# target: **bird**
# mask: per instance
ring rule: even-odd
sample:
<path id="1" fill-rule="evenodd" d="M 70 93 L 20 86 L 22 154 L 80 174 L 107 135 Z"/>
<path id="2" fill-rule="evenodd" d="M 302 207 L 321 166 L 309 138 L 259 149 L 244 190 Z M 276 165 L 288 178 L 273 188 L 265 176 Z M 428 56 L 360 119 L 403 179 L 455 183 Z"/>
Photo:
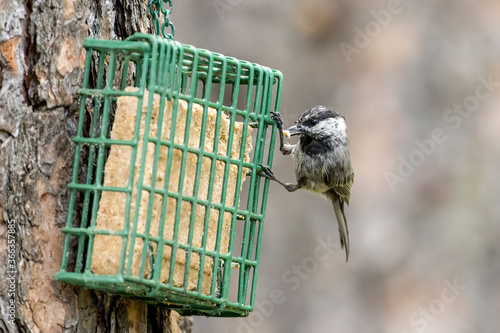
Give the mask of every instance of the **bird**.
<path id="1" fill-rule="evenodd" d="M 350 158 L 349 143 L 345 118 L 337 112 L 326 106 L 320 105 L 307 110 L 295 121 L 293 126 L 284 131 L 283 122 L 279 113 L 271 111 L 271 117 L 276 123 L 279 135 L 280 150 L 283 155 L 292 155 L 294 161 L 293 165 L 296 179 L 296 183 L 286 183 L 279 180 L 269 166 L 259 164 L 260 168 L 259 174 L 264 177 L 277 182 L 290 192 L 294 192 L 299 189 L 304 189 L 320 195 L 332 202 L 339 229 L 341 246 L 346 251 L 346 262 L 349 257 L 349 235 L 346 217 L 344 211 L 344 204 L 349 204 L 351 190 L 354 180 L 354 174 Z M 296 135 L 300 136 L 299 142 L 295 145 L 284 142 L 284 136 L 290 137 Z"/>

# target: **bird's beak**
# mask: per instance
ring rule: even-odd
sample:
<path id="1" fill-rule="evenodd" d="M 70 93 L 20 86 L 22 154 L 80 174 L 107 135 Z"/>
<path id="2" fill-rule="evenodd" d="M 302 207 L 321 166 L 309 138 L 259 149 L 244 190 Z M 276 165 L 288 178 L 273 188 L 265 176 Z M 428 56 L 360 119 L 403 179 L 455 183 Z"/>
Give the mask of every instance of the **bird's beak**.
<path id="1" fill-rule="evenodd" d="M 301 126 L 302 125 L 295 125 L 287 129 L 288 133 L 289 131 L 290 136 L 299 135 L 300 135 L 306 132 L 304 130 Z"/>

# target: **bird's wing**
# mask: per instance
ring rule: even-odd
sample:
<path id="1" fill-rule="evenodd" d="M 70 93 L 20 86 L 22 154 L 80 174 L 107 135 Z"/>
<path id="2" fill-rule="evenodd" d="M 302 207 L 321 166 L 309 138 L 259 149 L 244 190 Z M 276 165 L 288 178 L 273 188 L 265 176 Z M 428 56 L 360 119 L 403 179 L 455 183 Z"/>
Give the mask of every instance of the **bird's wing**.
<path id="1" fill-rule="evenodd" d="M 333 191 L 341 200 L 343 202 L 349 204 L 350 193 L 353 183 L 354 178 L 354 174 L 352 170 L 348 173 L 342 173 L 342 176 L 338 176 L 334 174 L 332 175 L 325 175 L 325 181 Z"/>
<path id="2" fill-rule="evenodd" d="M 350 194 L 351 189 L 352 185 L 352 183 L 353 182 L 342 185 L 337 185 L 333 186 L 333 189 L 335 193 L 339 196 L 341 200 L 347 204 L 349 204 Z"/>

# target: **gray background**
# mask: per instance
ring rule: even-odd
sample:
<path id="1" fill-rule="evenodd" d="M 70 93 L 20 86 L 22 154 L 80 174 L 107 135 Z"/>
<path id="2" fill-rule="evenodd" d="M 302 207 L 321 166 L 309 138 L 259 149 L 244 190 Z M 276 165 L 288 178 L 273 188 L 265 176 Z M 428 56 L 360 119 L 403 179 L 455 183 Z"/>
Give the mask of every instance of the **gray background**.
<path id="1" fill-rule="evenodd" d="M 281 70 L 285 76 L 281 111 L 288 126 L 305 110 L 320 103 L 334 107 L 347 118 L 355 177 L 350 206 L 346 210 L 350 230 L 351 256 L 348 264 L 339 246 L 337 227 L 330 203 L 308 192 L 288 193 L 275 183 L 271 186 L 264 232 L 257 295 L 258 308 L 250 317 L 243 319 L 195 318 L 195 332 L 396 332 L 496 332 L 500 323 L 499 241 L 500 231 L 499 178 L 500 146 L 500 100 L 499 85 L 485 86 L 479 78 L 500 81 L 500 4 L 497 0 L 453 1 L 354 1 L 300 0 L 288 1 L 213 0 L 207 1 L 174 1 L 172 20 L 176 27 L 176 40 Z M 276 153 L 274 168 L 281 179 L 294 180 L 290 158 Z M 337 244 L 331 254 L 315 248 L 329 237 Z M 348 57 L 342 52 L 343 42 L 359 49 Z M 470 110 L 461 115 L 454 112 L 453 107 L 465 103 Z M 414 170 L 400 167 L 402 160 L 415 162 Z M 386 177 L 398 175 L 402 177 L 391 186 Z M 363 41 L 358 31 L 368 32 L 372 35 Z M 429 143 L 436 128 L 438 142 Z M 426 145 L 420 149 L 415 140 Z"/>

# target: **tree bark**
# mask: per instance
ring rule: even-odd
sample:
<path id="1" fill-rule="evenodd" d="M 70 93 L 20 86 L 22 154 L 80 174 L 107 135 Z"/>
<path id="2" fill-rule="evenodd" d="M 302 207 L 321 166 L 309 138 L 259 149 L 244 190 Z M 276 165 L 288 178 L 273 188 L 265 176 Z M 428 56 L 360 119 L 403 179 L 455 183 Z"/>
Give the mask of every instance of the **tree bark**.
<path id="1" fill-rule="evenodd" d="M 67 220 L 68 194 L 66 187 L 71 178 L 74 148 L 71 138 L 76 132 L 78 113 L 78 100 L 77 91 L 81 84 L 85 56 L 82 44 L 85 37 L 105 39 L 121 39 L 139 31 L 151 32 L 151 23 L 146 0 L 51 0 L 37 1 L 5 0 L 0 2 L 0 275 L 2 281 L 0 285 L 0 332 L 191 332 L 191 319 L 179 316 L 176 312 L 125 298 L 71 286 L 53 280 L 53 276 L 60 268 L 63 240 L 63 235 L 60 230 Z"/>

